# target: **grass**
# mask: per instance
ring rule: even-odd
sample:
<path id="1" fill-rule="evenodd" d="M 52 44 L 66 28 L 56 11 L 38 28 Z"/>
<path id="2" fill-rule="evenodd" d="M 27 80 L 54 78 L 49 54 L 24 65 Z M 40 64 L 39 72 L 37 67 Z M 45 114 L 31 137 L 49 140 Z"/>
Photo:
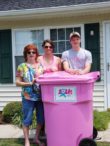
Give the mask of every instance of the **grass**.
<path id="1" fill-rule="evenodd" d="M 95 128 L 99 131 L 102 131 L 107 129 L 110 121 L 110 111 L 105 111 L 101 112 L 97 111 L 94 111 L 94 124 Z"/>
<path id="2" fill-rule="evenodd" d="M 23 146 L 24 144 L 24 143 L 23 139 L 1 139 L 0 142 L 0 146 Z M 31 144 L 31 146 L 38 146 L 35 144 Z"/>
<path id="3" fill-rule="evenodd" d="M 1 139 L 0 142 L 0 146 L 23 146 L 24 142 L 23 139 Z M 97 143 L 97 146 L 110 146 L 110 143 L 104 142 L 102 143 Z M 38 146 L 35 144 L 31 144 L 31 146 Z"/>
<path id="4" fill-rule="evenodd" d="M 110 146 L 110 143 L 104 142 L 102 143 L 97 143 L 97 146 Z"/>

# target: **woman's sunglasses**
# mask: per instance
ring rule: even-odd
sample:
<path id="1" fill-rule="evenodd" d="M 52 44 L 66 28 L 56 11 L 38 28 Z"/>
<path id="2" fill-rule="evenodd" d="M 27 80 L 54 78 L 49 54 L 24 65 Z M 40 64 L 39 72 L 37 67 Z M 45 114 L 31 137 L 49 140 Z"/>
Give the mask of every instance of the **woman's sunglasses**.
<path id="1" fill-rule="evenodd" d="M 30 51 L 26 53 L 30 55 L 31 54 L 35 54 L 37 53 L 33 51 Z"/>
<path id="2" fill-rule="evenodd" d="M 53 49 L 53 47 L 51 46 L 45 46 L 43 47 L 47 49 L 48 48 Z"/>

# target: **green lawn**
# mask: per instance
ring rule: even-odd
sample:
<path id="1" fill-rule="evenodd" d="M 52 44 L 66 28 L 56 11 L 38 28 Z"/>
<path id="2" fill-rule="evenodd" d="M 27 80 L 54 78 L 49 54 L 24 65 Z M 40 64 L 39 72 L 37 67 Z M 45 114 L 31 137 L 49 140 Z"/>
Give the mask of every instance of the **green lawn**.
<path id="1" fill-rule="evenodd" d="M 23 139 L 1 139 L 0 142 L 0 146 L 24 146 L 24 142 Z M 38 146 L 35 144 L 31 144 L 31 146 Z"/>
<path id="2" fill-rule="evenodd" d="M 23 146 L 24 142 L 23 144 L 23 139 L 1 139 L 0 142 L 0 146 Z M 103 143 L 98 143 L 97 146 L 110 146 L 110 143 L 105 143 L 107 142 Z M 36 146 L 36 144 L 31 144 L 31 146 Z"/>
<path id="3" fill-rule="evenodd" d="M 97 143 L 97 146 L 110 146 L 110 143 L 105 143 L 107 142 L 103 143 Z"/>

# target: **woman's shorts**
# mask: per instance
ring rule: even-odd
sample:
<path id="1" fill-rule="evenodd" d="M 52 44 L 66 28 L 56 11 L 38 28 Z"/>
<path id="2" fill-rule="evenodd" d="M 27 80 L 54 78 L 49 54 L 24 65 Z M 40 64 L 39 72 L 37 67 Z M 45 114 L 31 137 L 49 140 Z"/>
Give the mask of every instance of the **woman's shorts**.
<path id="1" fill-rule="evenodd" d="M 28 100 L 23 98 L 22 101 L 22 105 L 23 119 L 23 125 L 26 126 L 30 126 L 32 124 L 32 120 L 33 114 L 34 109 L 36 109 L 36 116 L 37 122 L 36 120 L 37 124 L 42 124 L 40 125 L 44 124 L 44 110 L 42 101 L 34 101 Z"/>

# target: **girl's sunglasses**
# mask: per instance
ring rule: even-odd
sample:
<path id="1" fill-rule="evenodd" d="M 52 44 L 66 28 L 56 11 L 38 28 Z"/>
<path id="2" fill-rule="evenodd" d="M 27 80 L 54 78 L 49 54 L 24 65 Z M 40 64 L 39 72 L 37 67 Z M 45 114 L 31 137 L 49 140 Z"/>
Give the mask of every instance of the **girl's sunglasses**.
<path id="1" fill-rule="evenodd" d="M 53 47 L 51 46 L 45 46 L 43 47 L 47 49 L 48 48 L 53 49 Z"/>
<path id="2" fill-rule="evenodd" d="M 30 55 L 31 54 L 35 54 L 37 53 L 33 51 L 30 51 L 26 53 Z"/>

